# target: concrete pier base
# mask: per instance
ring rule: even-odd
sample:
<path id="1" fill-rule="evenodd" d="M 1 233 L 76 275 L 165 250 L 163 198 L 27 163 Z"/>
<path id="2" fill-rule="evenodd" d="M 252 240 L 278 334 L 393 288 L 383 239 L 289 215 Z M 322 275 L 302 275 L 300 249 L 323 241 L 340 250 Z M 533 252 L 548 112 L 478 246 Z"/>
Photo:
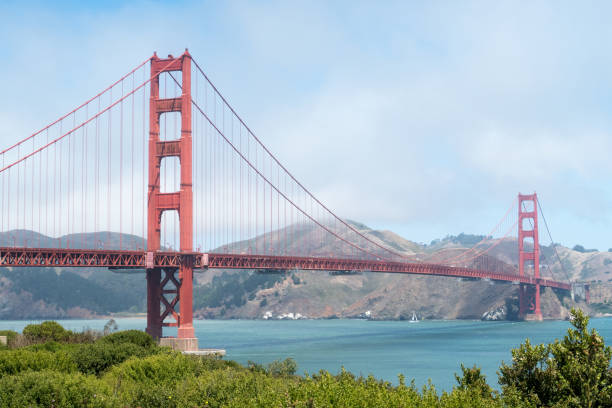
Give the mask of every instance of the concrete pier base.
<path id="1" fill-rule="evenodd" d="M 194 337 L 195 338 L 185 338 L 167 337 L 163 337 L 159 339 L 159 346 L 165 346 L 170 347 L 174 350 L 186 352 L 185 351 L 198 351 L 198 339 Z"/>
<path id="2" fill-rule="evenodd" d="M 227 352 L 223 349 L 213 349 L 209 348 L 205 349 L 198 349 L 198 338 L 184 338 L 166 337 L 162 337 L 159 341 L 159 345 L 162 346 L 170 347 L 174 350 L 180 351 L 185 354 L 196 355 L 211 355 L 224 356 Z"/>
<path id="3" fill-rule="evenodd" d="M 543 321 L 543 317 L 541 313 L 537 314 L 526 314 L 523 319 L 523 320 L 528 321 Z"/>
<path id="4" fill-rule="evenodd" d="M 226 350 L 222 349 L 198 349 L 200 350 L 190 351 L 184 351 L 183 354 L 196 355 L 210 355 L 217 356 L 221 357 L 226 355 Z"/>

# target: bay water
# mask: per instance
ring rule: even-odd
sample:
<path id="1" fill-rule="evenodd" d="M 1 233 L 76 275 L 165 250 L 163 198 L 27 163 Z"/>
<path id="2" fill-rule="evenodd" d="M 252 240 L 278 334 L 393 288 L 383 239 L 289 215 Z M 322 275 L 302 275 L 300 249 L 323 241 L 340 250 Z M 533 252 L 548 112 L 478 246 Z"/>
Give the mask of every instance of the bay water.
<path id="1" fill-rule="evenodd" d="M 498 389 L 496 372 L 502 360 L 511 362 L 511 349 L 517 347 L 528 337 L 532 343 L 550 342 L 565 335 L 571 323 L 565 321 L 523 322 L 489 322 L 460 320 L 446 321 L 422 321 L 415 323 L 403 321 L 325 320 L 197 320 L 193 323 L 201 348 L 224 348 L 227 353 L 226 358 L 245 364 L 250 360 L 262 364 L 290 357 L 296 360 L 299 373 L 317 373 L 321 368 L 337 374 L 342 366 L 355 374 L 372 375 L 397 384 L 400 372 L 408 381 L 415 379 L 417 386 L 423 386 L 430 378 L 438 390 L 450 390 L 455 383 L 454 373 L 459 372 L 461 363 L 470 367 L 475 364 L 481 367 L 490 385 Z M 58 320 L 65 328 L 78 331 L 87 328 L 101 330 L 107 320 Z M 590 327 L 595 328 L 609 345 L 612 340 L 612 318 L 591 318 Z M 144 330 L 146 322 L 145 318 L 116 318 L 119 330 L 136 329 Z M 28 324 L 41 321 L 6 321 L 0 321 L 0 328 L 20 331 Z M 176 331 L 166 330 L 164 335 L 175 335 Z"/>

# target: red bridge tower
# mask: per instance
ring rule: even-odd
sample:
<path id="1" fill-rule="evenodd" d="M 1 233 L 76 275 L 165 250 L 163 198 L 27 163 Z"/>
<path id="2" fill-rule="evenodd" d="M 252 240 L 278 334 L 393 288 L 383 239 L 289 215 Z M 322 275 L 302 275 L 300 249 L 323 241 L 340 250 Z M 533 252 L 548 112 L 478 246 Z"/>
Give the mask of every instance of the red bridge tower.
<path id="1" fill-rule="evenodd" d="M 149 153 L 147 239 L 147 332 L 164 344 L 183 350 L 196 350 L 198 345 L 194 333 L 192 312 L 193 294 L 193 232 L 192 157 L 191 115 L 192 111 L 191 90 L 191 57 L 186 50 L 183 55 L 177 58 L 159 59 L 155 53 L 151 59 L 149 138 L 148 155 Z M 160 251 L 161 218 L 164 211 L 176 210 L 179 215 L 181 261 L 179 268 L 163 268 L 155 267 L 153 260 L 154 251 Z M 178 157 L 180 161 L 180 191 L 161 193 L 160 188 L 160 170 L 162 159 L 166 157 Z M 182 71 L 181 97 L 163 99 L 159 98 L 159 77 L 162 72 Z M 181 135 L 179 140 L 160 141 L 160 115 L 170 112 L 181 112 Z M 163 326 L 175 326 L 179 329 L 177 338 L 162 338 L 162 330 Z M 175 322 L 164 322 L 168 316 L 174 317 Z M 160 310 L 164 304 L 164 312 Z"/>
<path id="2" fill-rule="evenodd" d="M 533 265 L 533 276 L 538 280 L 540 276 L 539 269 L 539 257 L 540 253 L 538 231 L 537 202 L 537 193 L 530 195 L 518 195 L 518 237 L 519 259 L 519 275 L 524 276 L 526 263 L 529 266 Z M 542 315 L 540 305 L 540 284 L 530 285 L 521 284 L 519 291 L 519 317 L 528 320 L 542 320 Z M 529 245 L 526 246 L 525 239 L 532 239 L 531 251 L 529 251 Z"/>

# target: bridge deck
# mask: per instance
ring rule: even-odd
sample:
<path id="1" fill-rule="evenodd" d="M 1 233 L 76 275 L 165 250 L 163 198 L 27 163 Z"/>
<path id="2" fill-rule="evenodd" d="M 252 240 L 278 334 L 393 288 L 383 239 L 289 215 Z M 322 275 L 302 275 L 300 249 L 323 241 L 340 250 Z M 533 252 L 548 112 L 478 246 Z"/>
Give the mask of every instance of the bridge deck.
<path id="1" fill-rule="evenodd" d="M 397 273 L 468 278 L 490 279 L 496 281 L 520 283 L 570 290 L 571 284 L 548 279 L 516 274 L 500 273 L 446 265 L 422 263 L 396 262 L 380 260 L 364 260 L 318 257 L 296 257 L 261 255 L 204 253 L 158 252 L 107 250 L 56 249 L 48 248 L 20 248 L 0 247 L 0 267 L 98 267 L 118 269 L 141 269 L 157 267 L 164 268 L 178 268 L 183 256 L 193 257 L 194 268 L 199 269 L 213 268 L 218 269 L 254 269 L 340 271 L 358 271 L 382 273 Z"/>

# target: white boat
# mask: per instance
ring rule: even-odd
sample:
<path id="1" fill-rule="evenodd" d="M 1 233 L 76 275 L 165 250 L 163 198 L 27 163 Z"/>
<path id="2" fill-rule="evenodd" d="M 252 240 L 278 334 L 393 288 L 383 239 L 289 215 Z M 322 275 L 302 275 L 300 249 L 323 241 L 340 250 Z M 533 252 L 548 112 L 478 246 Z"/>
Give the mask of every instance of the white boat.
<path id="1" fill-rule="evenodd" d="M 413 310 L 412 316 L 409 322 L 411 323 L 415 323 L 419 321 L 415 312 Z"/>

